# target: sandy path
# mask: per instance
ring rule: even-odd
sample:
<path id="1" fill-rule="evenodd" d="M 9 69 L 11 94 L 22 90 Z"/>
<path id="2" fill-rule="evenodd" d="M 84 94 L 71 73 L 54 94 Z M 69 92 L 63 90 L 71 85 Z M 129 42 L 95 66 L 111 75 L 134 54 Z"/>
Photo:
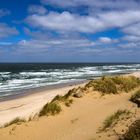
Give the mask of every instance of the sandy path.
<path id="1" fill-rule="evenodd" d="M 84 98 L 76 99 L 75 98 L 74 102 L 71 107 L 67 108 L 68 107 L 63 107 L 63 111 L 58 115 L 57 116 L 43 117 L 38 120 L 29 122 L 30 123 L 25 123 L 21 125 L 16 126 L 14 125 L 0 130 L 0 140 L 94 140 L 94 138 L 104 140 L 114 140 L 117 138 L 115 137 L 110 137 L 110 138 L 105 136 L 99 138 L 99 134 L 95 133 L 97 132 L 99 127 L 102 126 L 102 123 L 106 117 L 110 115 L 119 109 L 129 109 L 131 110 L 134 105 L 130 102 L 128 100 L 130 96 L 130 94 L 110 95 L 100 98 L 98 95 L 88 94 L 83 97 Z"/>

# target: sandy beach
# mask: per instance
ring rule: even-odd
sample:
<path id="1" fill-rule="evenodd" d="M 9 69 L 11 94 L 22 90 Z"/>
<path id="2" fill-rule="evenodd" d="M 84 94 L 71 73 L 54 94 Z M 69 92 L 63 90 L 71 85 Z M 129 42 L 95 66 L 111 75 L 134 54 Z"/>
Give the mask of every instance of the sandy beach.
<path id="1" fill-rule="evenodd" d="M 114 140 L 119 138 L 112 132 L 98 133 L 99 128 L 102 126 L 102 123 L 105 119 L 107 117 L 119 109 L 125 109 L 132 110 L 132 112 L 135 112 L 135 117 L 132 117 L 131 120 L 125 122 L 127 125 L 131 123 L 131 121 L 139 117 L 140 112 L 136 105 L 129 101 L 129 99 L 133 93 L 127 94 L 108 95 L 102 96 L 97 92 L 93 94 L 92 92 L 88 94 L 81 98 L 74 98 L 73 104 L 69 107 L 62 105 L 62 112 L 55 116 L 36 118 L 29 122 L 23 123 L 19 125 L 15 124 L 5 128 L 0 128 L 0 139 L 3 140 L 40 140 L 38 139 L 45 140 L 93 140 L 97 139 L 106 140 Z M 20 98 L 8 101 L 0 102 L 0 124 L 1 126 L 17 117 L 24 118 L 28 120 L 29 117 L 33 117 L 45 104 L 53 99 L 57 95 L 63 95 L 67 93 L 72 88 L 86 85 L 84 84 L 69 86 L 52 90 L 45 91 L 41 91 L 40 93 L 30 95 Z M 114 129 L 119 133 L 121 133 L 122 129 L 127 129 L 120 125 Z M 130 74 L 135 76 L 140 77 L 140 73 L 136 72 L 137 73 Z"/>
<path id="2" fill-rule="evenodd" d="M 51 101 L 56 95 L 64 95 L 71 89 L 75 87 L 83 86 L 87 83 L 86 82 L 82 84 L 76 84 L 62 87 L 48 90 L 41 90 L 35 93 L 24 96 L 20 98 L 10 100 L 6 101 L 0 102 L 0 126 L 2 126 L 6 123 L 9 122 L 17 117 L 23 118 L 27 120 L 28 120 L 29 117 L 33 117 L 46 103 Z"/>

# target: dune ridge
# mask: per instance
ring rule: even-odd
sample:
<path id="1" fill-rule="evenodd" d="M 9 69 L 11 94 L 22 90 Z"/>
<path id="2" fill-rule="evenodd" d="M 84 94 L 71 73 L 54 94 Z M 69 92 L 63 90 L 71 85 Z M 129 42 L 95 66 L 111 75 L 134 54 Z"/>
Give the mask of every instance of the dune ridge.
<path id="1" fill-rule="evenodd" d="M 133 121 L 139 118 L 140 112 L 136 104 L 129 101 L 130 98 L 137 89 L 134 89 L 131 93 L 127 94 L 114 94 L 116 95 L 111 94 L 102 96 L 99 92 L 91 91 L 87 94 L 86 94 L 81 98 L 74 98 L 74 102 L 72 104 L 69 108 L 62 104 L 62 111 L 59 115 L 46 117 L 37 118 L 32 121 L 23 123 L 20 125 L 15 124 L 5 128 L 0 129 L 0 139 L 8 140 L 10 139 L 17 140 L 19 139 L 36 140 L 40 139 L 45 140 L 69 140 L 73 139 L 82 140 L 88 140 L 101 139 L 105 140 L 118 139 L 118 135 L 122 134 Z M 59 93 L 59 95 L 64 95 L 71 89 L 76 87 L 71 85 L 71 87 L 67 87 L 62 90 L 62 89 L 53 90 L 49 91 L 50 95 L 54 94 L 48 98 L 48 94 L 43 94 L 46 92 L 44 91 L 39 95 L 34 95 L 13 101 L 9 101 L 9 106 L 14 105 L 16 106 L 18 102 L 21 106 L 14 107 L 8 108 L 6 102 L 1 103 L 0 108 L 1 112 L 0 116 L 2 116 L 4 120 L 0 119 L 1 123 L 5 121 L 6 122 L 8 118 L 4 117 L 4 112 L 8 117 L 8 112 L 16 114 L 20 114 L 21 116 L 25 115 L 29 117 L 30 112 L 32 108 L 32 113 L 33 117 L 38 110 L 40 110 L 43 105 L 50 101 Z M 132 115 L 128 121 L 122 122 L 126 125 L 119 125 L 115 127 L 113 131 L 99 132 L 99 128 L 102 127 L 102 124 L 106 118 L 115 112 L 120 109 L 123 110 L 127 109 L 131 111 Z M 129 74 L 135 76 L 140 77 L 140 72 L 135 72 L 137 73 Z M 84 87 L 86 83 L 79 85 L 82 87 Z M 28 111 L 24 112 L 27 107 Z M 77 84 L 76 88 L 79 87 Z M 33 106 L 35 107 L 30 107 Z M 3 111 L 3 116 L 2 114 Z M 27 101 L 28 98 L 28 102 Z"/>

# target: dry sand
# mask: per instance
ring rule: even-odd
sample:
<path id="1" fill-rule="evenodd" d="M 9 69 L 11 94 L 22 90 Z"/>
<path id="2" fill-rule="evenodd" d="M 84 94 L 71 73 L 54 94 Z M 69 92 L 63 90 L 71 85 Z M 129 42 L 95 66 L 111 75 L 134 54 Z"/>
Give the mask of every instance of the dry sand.
<path id="1" fill-rule="evenodd" d="M 28 119 L 28 118 L 33 116 L 37 113 L 38 113 L 41 108 L 48 102 L 49 102 L 57 95 L 62 95 L 66 94 L 69 90 L 75 87 L 82 86 L 86 85 L 85 84 L 84 82 L 83 84 L 79 84 L 71 86 L 72 85 L 61 88 L 59 88 L 48 90 L 40 91 L 36 93 L 30 95 L 15 99 L 7 101 L 1 102 L 0 103 L 0 126 L 2 126 L 6 123 L 9 122 L 18 117 Z"/>
<path id="2" fill-rule="evenodd" d="M 69 107 L 62 106 L 63 110 L 60 114 L 56 115 L 57 116 L 42 117 L 36 120 L 20 124 L 22 125 L 12 125 L 6 128 L 0 129 L 0 140 L 93 140 L 97 139 L 102 140 L 115 140 L 119 138 L 111 131 L 104 133 L 98 133 L 98 129 L 102 126 L 102 122 L 109 116 L 119 109 L 127 109 L 135 113 L 133 117 L 127 121 L 121 123 L 118 127 L 114 128 L 116 132 L 121 133 L 121 131 L 125 130 L 129 124 L 138 117 L 140 113 L 136 105 L 129 101 L 131 94 L 106 95 L 102 97 L 97 93 L 90 93 L 79 99 L 75 98 L 73 104 Z M 70 89 L 74 87 L 66 87 L 60 89 L 48 91 L 43 91 L 42 93 L 33 95 L 27 96 L 23 98 L 10 101 L 2 102 L 0 104 L 0 123 L 2 123 L 17 116 L 27 117 L 32 114 L 33 115 L 48 101 L 49 101 L 57 94 L 64 94 Z M 138 76 L 140 76 L 140 74 L 134 73 Z"/>

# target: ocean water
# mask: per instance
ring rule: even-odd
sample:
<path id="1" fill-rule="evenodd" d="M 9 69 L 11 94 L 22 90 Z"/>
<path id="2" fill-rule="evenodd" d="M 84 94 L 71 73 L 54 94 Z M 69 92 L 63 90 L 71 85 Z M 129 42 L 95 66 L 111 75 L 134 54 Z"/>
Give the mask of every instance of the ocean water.
<path id="1" fill-rule="evenodd" d="M 55 63 L 51 64 L 47 64 L 37 63 L 39 64 L 32 63 L 34 64 L 28 63 L 29 64 L 24 63 L 20 64 L 16 63 L 8 64 L 3 63 L 1 64 L 0 65 L 0 98 L 23 93 L 20 91 L 26 91 L 26 90 L 35 88 L 48 86 L 51 85 L 55 85 L 64 83 L 68 83 L 77 81 L 81 81 L 90 79 L 94 79 L 100 77 L 104 75 L 108 75 L 121 74 L 129 73 L 140 70 L 140 64 L 128 64 L 130 63 L 124 64 L 119 63 L 113 64 L 109 63 L 109 64 L 105 63 L 101 64 L 102 63 L 95 63 L 97 64 L 91 63 L 74 63 L 64 64 L 66 63 L 58 64 L 59 63 L 55 64 Z"/>

